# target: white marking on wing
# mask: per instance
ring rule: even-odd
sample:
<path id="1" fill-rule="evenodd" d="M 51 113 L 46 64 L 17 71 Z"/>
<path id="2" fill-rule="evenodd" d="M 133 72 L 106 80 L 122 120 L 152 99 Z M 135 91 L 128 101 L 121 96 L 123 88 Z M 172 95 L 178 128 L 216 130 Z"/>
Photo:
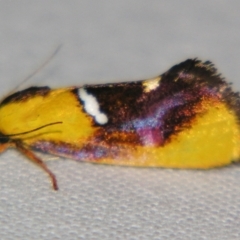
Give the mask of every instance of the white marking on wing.
<path id="1" fill-rule="evenodd" d="M 99 104 L 96 98 L 91 94 L 87 93 L 87 91 L 83 88 L 79 88 L 78 93 L 79 97 L 84 103 L 84 108 L 86 112 L 90 115 L 94 117 L 96 122 L 102 125 L 107 123 L 108 122 L 108 118 L 106 114 L 102 113 L 100 110 Z"/>

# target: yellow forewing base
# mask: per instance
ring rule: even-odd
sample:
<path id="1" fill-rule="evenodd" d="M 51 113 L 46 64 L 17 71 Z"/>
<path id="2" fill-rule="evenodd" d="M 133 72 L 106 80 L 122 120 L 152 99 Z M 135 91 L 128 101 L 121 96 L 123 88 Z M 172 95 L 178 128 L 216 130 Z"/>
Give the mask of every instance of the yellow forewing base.
<path id="1" fill-rule="evenodd" d="M 68 142 L 79 146 L 80 148 L 84 140 L 93 134 L 96 129 L 91 126 L 91 118 L 83 112 L 82 106 L 79 103 L 75 96 L 70 89 L 63 89 L 51 90 L 47 96 L 35 96 L 25 101 L 9 103 L 0 109 L 0 131 L 5 134 L 13 134 L 28 131 L 53 122 L 62 122 L 61 124 L 57 124 L 29 134 L 25 135 L 21 138 L 26 143 L 34 142 L 40 139 L 45 140 Z"/>

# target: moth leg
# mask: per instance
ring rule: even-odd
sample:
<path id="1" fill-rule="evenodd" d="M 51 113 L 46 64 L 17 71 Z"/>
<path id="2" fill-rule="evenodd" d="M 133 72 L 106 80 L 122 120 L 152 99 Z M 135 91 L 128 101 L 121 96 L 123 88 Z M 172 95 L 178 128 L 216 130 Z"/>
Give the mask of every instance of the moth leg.
<path id="1" fill-rule="evenodd" d="M 31 151 L 29 149 L 25 148 L 21 142 L 15 142 L 15 145 L 18 150 L 29 159 L 34 163 L 44 170 L 49 176 L 51 180 L 52 184 L 54 190 L 58 190 L 58 186 L 56 178 L 54 174 L 48 168 L 46 164 L 38 157 Z"/>
<path id="2" fill-rule="evenodd" d="M 7 148 L 9 148 L 13 146 L 14 145 L 10 143 L 6 143 L 4 144 L 0 144 L 0 153 L 4 152 Z"/>

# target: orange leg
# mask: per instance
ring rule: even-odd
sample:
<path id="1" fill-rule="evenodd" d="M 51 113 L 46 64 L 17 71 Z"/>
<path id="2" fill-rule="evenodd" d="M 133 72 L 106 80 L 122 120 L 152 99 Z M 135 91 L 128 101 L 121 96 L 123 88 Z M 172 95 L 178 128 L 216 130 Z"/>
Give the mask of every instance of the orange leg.
<path id="1" fill-rule="evenodd" d="M 57 181 L 55 176 L 48 168 L 44 162 L 31 151 L 23 146 L 21 142 L 15 142 L 15 145 L 18 150 L 29 159 L 34 163 L 40 167 L 48 174 L 51 179 L 53 187 L 54 190 L 58 190 L 58 186 Z"/>
<path id="2" fill-rule="evenodd" d="M 4 152 L 6 149 L 11 147 L 16 146 L 11 143 L 6 143 L 4 144 L 0 144 L 0 153 Z"/>

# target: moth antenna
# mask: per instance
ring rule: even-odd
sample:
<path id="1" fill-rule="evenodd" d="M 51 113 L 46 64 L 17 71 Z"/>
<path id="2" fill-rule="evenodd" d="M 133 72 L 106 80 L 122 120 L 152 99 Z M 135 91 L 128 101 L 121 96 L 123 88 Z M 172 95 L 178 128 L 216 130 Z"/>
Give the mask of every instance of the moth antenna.
<path id="1" fill-rule="evenodd" d="M 58 124 L 62 124 L 62 122 L 55 122 L 47 124 L 46 124 L 37 128 L 27 131 L 14 134 L 8 134 L 1 136 L 0 137 L 0 138 L 4 138 L 8 137 L 17 136 L 23 135 L 34 132 L 49 126 Z"/>
<path id="2" fill-rule="evenodd" d="M 54 51 L 54 52 L 50 54 L 50 55 L 46 60 L 45 62 L 44 62 L 34 71 L 24 79 L 15 87 L 14 86 L 14 90 L 13 88 L 8 95 L 10 95 L 15 92 L 25 83 L 30 79 L 44 68 L 56 55 L 60 50 L 62 46 L 62 44 L 60 44 Z"/>

